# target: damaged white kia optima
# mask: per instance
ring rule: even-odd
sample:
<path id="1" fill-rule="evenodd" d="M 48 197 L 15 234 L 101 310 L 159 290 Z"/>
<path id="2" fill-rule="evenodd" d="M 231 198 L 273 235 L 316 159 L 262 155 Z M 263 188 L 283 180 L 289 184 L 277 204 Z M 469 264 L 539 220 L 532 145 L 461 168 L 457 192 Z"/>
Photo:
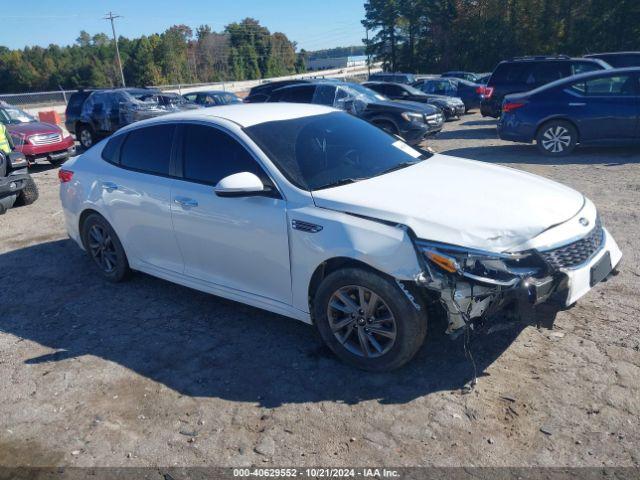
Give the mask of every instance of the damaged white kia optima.
<path id="1" fill-rule="evenodd" d="M 523 310 L 551 300 L 569 306 L 611 273 L 623 255 L 601 221 L 593 203 L 574 190 L 541 177 L 499 166 L 419 151 L 365 121 L 323 106 L 279 103 L 242 105 L 174 114 L 130 125 L 66 164 L 60 169 L 61 197 L 68 234 L 86 250 L 107 280 L 120 281 L 132 270 L 142 271 L 163 279 L 315 324 L 325 342 L 341 359 L 360 368 L 377 371 L 395 369 L 411 359 L 425 340 L 429 304 L 442 306 L 448 320 L 447 332 L 454 334 L 505 309 Z"/>

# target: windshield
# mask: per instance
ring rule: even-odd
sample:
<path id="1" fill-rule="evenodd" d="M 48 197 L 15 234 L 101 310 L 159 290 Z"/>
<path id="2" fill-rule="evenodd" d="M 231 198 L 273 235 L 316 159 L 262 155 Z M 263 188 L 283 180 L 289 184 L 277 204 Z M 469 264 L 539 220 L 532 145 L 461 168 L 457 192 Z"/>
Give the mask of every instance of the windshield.
<path id="1" fill-rule="evenodd" d="M 38 121 L 34 117 L 22 110 L 14 107 L 4 107 L 0 109 L 0 122 L 7 124 L 17 124 L 34 122 Z"/>
<path id="2" fill-rule="evenodd" d="M 344 113 L 337 112 L 287 120 L 262 123 L 246 128 L 245 131 L 266 154 L 287 179 L 300 188 L 311 191 L 354 182 L 377 176 L 421 161 L 431 155 L 427 152 L 416 150 L 400 140 L 365 121 Z"/>

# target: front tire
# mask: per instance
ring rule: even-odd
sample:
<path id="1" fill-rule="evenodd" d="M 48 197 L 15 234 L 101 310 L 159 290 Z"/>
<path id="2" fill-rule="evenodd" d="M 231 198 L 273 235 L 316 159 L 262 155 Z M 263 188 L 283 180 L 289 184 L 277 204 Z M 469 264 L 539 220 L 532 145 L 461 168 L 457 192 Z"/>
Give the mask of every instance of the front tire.
<path id="1" fill-rule="evenodd" d="M 94 213 L 89 215 L 83 223 L 81 229 L 83 245 L 94 263 L 98 268 L 103 277 L 112 282 L 116 283 L 124 280 L 129 276 L 130 270 L 125 251 L 116 233 L 107 221 L 100 214 Z"/>
<path id="2" fill-rule="evenodd" d="M 32 204 L 39 198 L 39 192 L 36 183 L 30 176 L 26 181 L 25 187 L 21 190 L 17 198 L 16 203 L 17 206 L 24 206 Z"/>
<path id="3" fill-rule="evenodd" d="M 542 154 L 552 157 L 559 157 L 568 155 L 575 149 L 578 139 L 578 134 L 576 129 L 571 123 L 561 120 L 553 120 L 544 124 L 538 131 L 536 138 L 537 147 Z"/>
<path id="4" fill-rule="evenodd" d="M 412 358 L 423 344 L 426 333 L 427 323 L 423 308 L 418 309 L 394 281 L 375 272 L 358 268 L 346 268 L 329 274 L 321 283 L 313 300 L 313 315 L 320 334 L 326 344 L 341 360 L 360 369 L 377 372 L 388 371 L 401 367 Z"/>

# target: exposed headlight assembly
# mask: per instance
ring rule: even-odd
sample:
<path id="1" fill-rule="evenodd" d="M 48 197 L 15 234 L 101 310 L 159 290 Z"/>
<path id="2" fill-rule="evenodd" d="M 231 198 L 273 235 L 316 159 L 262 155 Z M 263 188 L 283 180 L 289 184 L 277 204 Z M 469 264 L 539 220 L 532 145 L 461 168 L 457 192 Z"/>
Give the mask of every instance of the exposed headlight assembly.
<path id="1" fill-rule="evenodd" d="M 484 284 L 508 288 L 516 286 L 522 279 L 539 274 L 544 268 L 544 264 L 532 253 L 512 254 L 496 253 L 419 240 L 416 243 L 420 252 L 430 268 L 434 267 L 446 273 L 460 276 L 472 281 Z"/>
<path id="2" fill-rule="evenodd" d="M 424 123 L 424 118 L 422 114 L 413 112 L 402 112 L 401 117 L 405 120 L 409 122 L 415 122 Z"/>

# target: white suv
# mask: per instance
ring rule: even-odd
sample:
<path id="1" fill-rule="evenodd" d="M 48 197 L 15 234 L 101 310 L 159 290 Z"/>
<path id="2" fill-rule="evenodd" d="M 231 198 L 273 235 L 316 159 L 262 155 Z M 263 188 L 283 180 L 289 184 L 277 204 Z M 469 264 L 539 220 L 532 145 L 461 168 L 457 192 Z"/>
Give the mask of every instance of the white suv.
<path id="1" fill-rule="evenodd" d="M 422 344 L 426 333 L 428 304 L 441 304 L 448 319 L 448 333 L 455 333 L 509 305 L 524 308 L 553 299 L 569 306 L 610 273 L 622 256 L 612 236 L 602 227 L 594 205 L 581 194 L 558 183 L 512 169 L 417 150 L 363 120 L 327 107 L 301 104 L 250 104 L 175 114 L 130 125 L 63 166 L 60 172 L 62 205 L 69 234 L 91 256 L 106 279 L 119 282 L 132 270 L 139 270 L 170 281 L 315 324 L 329 347 L 343 360 L 368 370 L 391 370 L 409 361 Z"/>

